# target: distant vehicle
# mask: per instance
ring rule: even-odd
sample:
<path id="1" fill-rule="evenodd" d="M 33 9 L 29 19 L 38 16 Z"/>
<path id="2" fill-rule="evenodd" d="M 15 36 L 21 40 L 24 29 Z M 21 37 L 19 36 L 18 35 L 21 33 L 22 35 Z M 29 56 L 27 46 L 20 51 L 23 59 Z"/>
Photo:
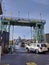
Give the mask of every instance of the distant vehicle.
<path id="1" fill-rule="evenodd" d="M 14 43 L 15 48 L 20 47 L 25 47 L 25 43 L 24 42 L 20 42 L 15 44 Z"/>
<path id="2" fill-rule="evenodd" d="M 16 50 L 20 48 L 20 44 L 22 43 L 17 43 L 13 45 L 14 49 Z"/>
<path id="3" fill-rule="evenodd" d="M 15 51 L 18 52 L 16 51 L 21 52 L 25 52 L 26 51 L 25 44 L 24 42 L 20 42 L 13 45 L 14 52 Z"/>
<path id="4" fill-rule="evenodd" d="M 33 51 L 34 52 L 38 53 L 41 52 L 39 53 L 43 52 L 48 51 L 47 46 L 47 45 L 43 43 L 44 44 L 40 43 L 32 43 L 28 45 L 26 43 L 26 48 L 27 52 Z"/>

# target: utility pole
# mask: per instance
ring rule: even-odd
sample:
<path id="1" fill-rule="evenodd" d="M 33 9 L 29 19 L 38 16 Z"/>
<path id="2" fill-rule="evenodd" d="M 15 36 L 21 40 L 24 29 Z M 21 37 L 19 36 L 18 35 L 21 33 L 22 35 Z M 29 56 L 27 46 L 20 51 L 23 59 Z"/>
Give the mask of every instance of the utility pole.
<path id="1" fill-rule="evenodd" d="M 42 13 L 40 13 L 40 18 L 42 21 Z"/>
<path id="2" fill-rule="evenodd" d="M 28 13 L 28 20 L 29 18 L 29 11 Z"/>
<path id="3" fill-rule="evenodd" d="M 20 11 L 18 11 L 18 18 L 20 18 Z"/>
<path id="4" fill-rule="evenodd" d="M 14 37 L 13 39 L 14 35 L 14 26 L 13 24 L 12 35 L 12 44 L 13 46 L 13 41 Z"/>
<path id="5" fill-rule="evenodd" d="M 25 40 L 25 36 L 24 34 L 24 38 Z"/>

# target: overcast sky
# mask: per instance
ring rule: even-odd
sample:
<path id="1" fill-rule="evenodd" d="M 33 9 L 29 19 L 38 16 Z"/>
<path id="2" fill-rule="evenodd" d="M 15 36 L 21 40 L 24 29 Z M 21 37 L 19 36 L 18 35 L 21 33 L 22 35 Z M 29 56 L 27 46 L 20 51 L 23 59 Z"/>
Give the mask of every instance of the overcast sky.
<path id="1" fill-rule="evenodd" d="M 45 31 L 45 33 L 49 33 L 49 0 L 3 0 L 3 2 L 2 2 L 3 12 L 5 16 L 11 16 L 11 14 L 10 14 L 12 12 L 12 17 L 28 18 L 28 12 L 29 12 L 29 18 L 32 18 L 32 19 L 40 19 L 40 12 L 42 14 L 41 16 L 42 16 L 42 19 L 45 19 L 46 20 L 45 28 L 44 31 Z M 30 33 L 30 28 L 27 28 L 27 27 L 16 27 L 14 28 L 14 38 L 16 38 L 16 37 L 21 36 L 23 38 L 25 36 L 26 38 L 30 38 L 31 36 L 30 35 L 32 34 Z M 13 34 L 10 31 L 11 35 Z M 12 31 L 12 28 L 11 31 Z M 22 29 L 20 30 L 20 29 Z M 21 31 L 22 30 L 22 31 Z M 23 33 L 23 34 L 22 34 Z"/>

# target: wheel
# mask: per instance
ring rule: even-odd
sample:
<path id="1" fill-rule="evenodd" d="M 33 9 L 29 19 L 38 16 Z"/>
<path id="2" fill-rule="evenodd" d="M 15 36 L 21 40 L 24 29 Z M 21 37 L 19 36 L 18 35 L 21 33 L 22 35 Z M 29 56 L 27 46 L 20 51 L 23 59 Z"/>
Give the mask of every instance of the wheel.
<path id="1" fill-rule="evenodd" d="M 49 52 L 49 47 L 48 50 Z"/>
<path id="2" fill-rule="evenodd" d="M 31 52 L 30 51 L 27 47 L 26 50 L 27 52 Z"/>
<path id="3" fill-rule="evenodd" d="M 37 54 L 40 52 L 36 49 L 35 52 Z"/>

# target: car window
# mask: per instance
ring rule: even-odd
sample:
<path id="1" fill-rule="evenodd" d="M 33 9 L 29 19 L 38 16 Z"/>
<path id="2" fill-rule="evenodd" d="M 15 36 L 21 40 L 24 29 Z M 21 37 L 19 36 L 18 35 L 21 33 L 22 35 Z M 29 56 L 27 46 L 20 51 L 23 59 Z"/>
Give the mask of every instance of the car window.
<path id="1" fill-rule="evenodd" d="M 47 47 L 46 44 L 41 44 L 42 47 Z"/>
<path id="2" fill-rule="evenodd" d="M 38 44 L 37 47 L 40 47 Z"/>

